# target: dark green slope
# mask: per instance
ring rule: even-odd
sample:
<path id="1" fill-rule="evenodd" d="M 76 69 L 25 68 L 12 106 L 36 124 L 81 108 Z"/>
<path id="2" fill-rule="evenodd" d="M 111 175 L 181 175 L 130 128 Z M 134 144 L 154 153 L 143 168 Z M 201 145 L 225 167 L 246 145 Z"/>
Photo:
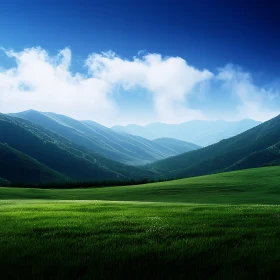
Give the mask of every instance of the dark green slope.
<path id="1" fill-rule="evenodd" d="M 257 152 L 259 152 L 276 144 L 280 141 L 280 115 L 243 133 L 231 138 L 224 140 L 212 145 L 198 150 L 172 157 L 168 159 L 157 162 L 148 166 L 159 173 L 163 174 L 168 177 L 185 177 L 201 175 L 215 173 L 227 170 L 245 158 Z M 263 166 L 266 162 L 262 154 L 258 154 L 260 158 L 257 163 L 256 159 L 249 161 L 243 166 L 240 165 L 238 169 Z"/>
<path id="2" fill-rule="evenodd" d="M 179 153 L 165 145 L 148 140 L 144 138 L 123 133 L 117 132 L 92 121 L 79 121 L 66 116 L 52 113 L 44 113 L 31 110 L 11 115 L 19 117 L 32 122 L 56 133 L 64 137 L 75 144 L 81 145 L 108 158 L 127 164 L 136 165 L 151 163 L 177 154 Z"/>
<path id="3" fill-rule="evenodd" d="M 10 184 L 10 182 L 2 178 L 0 178 L 0 186 L 6 186 Z"/>
<path id="4" fill-rule="evenodd" d="M 68 177 L 73 180 L 79 180 L 83 181 L 88 180 L 122 180 L 132 178 L 146 178 L 153 175 L 151 172 L 143 171 L 137 168 L 128 166 L 105 158 L 80 146 L 73 144 L 64 138 L 48 130 L 22 119 L 11 117 L 1 114 L 0 117 L 0 142 L 6 143 L 11 147 L 21 152 L 26 154 L 52 169 Z"/>
<path id="5" fill-rule="evenodd" d="M 199 149 L 201 147 L 192 143 L 183 141 L 181 140 L 176 140 L 178 139 L 163 137 L 165 138 L 159 138 L 152 141 L 155 142 L 164 146 L 166 146 L 177 152 L 179 154 Z"/>
<path id="6" fill-rule="evenodd" d="M 280 165 L 280 142 L 278 142 L 278 143 L 263 150 L 255 152 L 246 157 L 242 159 L 225 170 L 226 171 L 230 171 L 243 169 L 262 166 L 276 165 Z"/>
<path id="7" fill-rule="evenodd" d="M 66 177 L 40 163 L 29 156 L 18 151 L 10 147 L 6 144 L 0 144 L 0 176 L 14 183 L 39 183 L 56 182 L 60 182 L 70 180 Z M 0 186 L 1 184 L 1 178 L 0 180 Z"/>

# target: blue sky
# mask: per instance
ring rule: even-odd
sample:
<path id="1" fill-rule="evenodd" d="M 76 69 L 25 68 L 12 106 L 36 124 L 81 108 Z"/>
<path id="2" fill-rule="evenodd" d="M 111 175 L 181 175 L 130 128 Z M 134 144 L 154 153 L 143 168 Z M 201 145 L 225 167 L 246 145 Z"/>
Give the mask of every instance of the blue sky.
<path id="1" fill-rule="evenodd" d="M 0 53 L 0 112 L 24 110 L 28 108 L 58 112 L 78 118 L 92 119 L 107 125 L 132 123 L 147 123 L 157 121 L 176 123 L 194 119 L 220 119 L 235 120 L 243 118 L 252 118 L 262 120 L 269 119 L 280 112 L 280 66 L 280 28 L 279 7 L 276 1 L 206 0 L 184 1 L 47 1 L 2 0 L 0 4 L 0 45 L 3 49 Z M 98 70 L 93 64 L 99 64 Z"/>

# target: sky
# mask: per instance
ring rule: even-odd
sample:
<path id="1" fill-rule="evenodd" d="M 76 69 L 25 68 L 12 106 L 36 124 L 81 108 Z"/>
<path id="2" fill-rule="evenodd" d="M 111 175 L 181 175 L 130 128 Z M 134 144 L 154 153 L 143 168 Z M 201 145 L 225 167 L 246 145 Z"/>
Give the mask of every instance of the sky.
<path id="1" fill-rule="evenodd" d="M 153 0 L 131 1 L 114 0 L 108 1 L 14 0 L 0 0 L 0 112 L 4 113 L 24 111 L 30 109 L 60 113 L 79 119 L 93 120 L 108 126 L 119 124 L 123 125 L 132 123 L 145 124 L 153 122 L 180 123 L 195 119 L 215 120 L 219 119 L 235 121 L 246 118 L 264 121 L 280 114 L 280 5 L 278 1 L 242 0 L 217 0 L 159 1 Z"/>

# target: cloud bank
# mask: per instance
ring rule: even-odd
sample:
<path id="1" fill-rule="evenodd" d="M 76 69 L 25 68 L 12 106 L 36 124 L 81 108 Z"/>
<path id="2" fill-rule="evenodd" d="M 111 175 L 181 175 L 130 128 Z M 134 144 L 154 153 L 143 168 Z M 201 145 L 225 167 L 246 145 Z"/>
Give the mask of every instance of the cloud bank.
<path id="1" fill-rule="evenodd" d="M 206 96 L 203 102 L 211 102 L 210 95 L 215 90 L 211 85 L 211 81 L 216 81 L 223 90 L 235 97 L 238 101 L 234 118 L 251 118 L 259 120 L 265 120 L 276 115 L 278 111 L 271 111 L 266 101 L 278 94 L 254 85 L 250 74 L 244 72 L 240 69 L 231 65 L 218 69 L 216 74 L 206 69 L 200 70 L 188 64 L 182 57 L 163 57 L 159 54 L 148 54 L 141 56 L 137 56 L 130 60 L 122 58 L 111 52 L 90 54 L 85 62 L 86 73 L 74 73 L 70 72 L 71 60 L 71 52 L 69 48 L 62 49 L 57 55 L 52 56 L 45 50 L 37 47 L 25 49 L 20 52 L 3 50 L 8 57 L 15 60 L 17 67 L 9 68 L 0 68 L 0 112 L 7 113 L 33 109 L 41 111 L 51 111 L 71 116 L 78 119 L 91 119 L 101 123 L 109 125 L 116 124 L 122 113 L 114 96 L 116 89 L 121 88 L 133 95 L 138 88 L 143 88 L 150 94 L 156 116 L 152 121 L 160 121 L 170 123 L 176 123 L 194 119 L 207 119 L 212 117 L 201 110 L 192 108 L 188 100 L 198 94 L 197 88 Z"/>

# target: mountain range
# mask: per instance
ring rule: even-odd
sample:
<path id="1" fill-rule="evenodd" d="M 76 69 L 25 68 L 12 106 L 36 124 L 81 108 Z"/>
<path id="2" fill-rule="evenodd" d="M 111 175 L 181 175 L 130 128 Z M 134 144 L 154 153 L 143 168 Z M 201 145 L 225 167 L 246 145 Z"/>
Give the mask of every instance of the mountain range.
<path id="1" fill-rule="evenodd" d="M 163 160 L 157 162 L 146 167 L 148 170 L 152 170 L 164 176 L 172 178 L 196 176 L 220 172 L 270 165 L 276 165 L 280 163 L 280 115 L 236 136 L 221 141 L 217 143 L 198 150 L 186 153 Z"/>
<path id="2" fill-rule="evenodd" d="M 78 121 L 65 116 L 49 113 L 44 113 L 33 111 L 27 111 L 21 113 L 9 115 L 0 114 L 0 184 L 4 185 L 10 183 L 41 183 L 113 180 L 117 181 L 151 179 L 164 179 L 188 177 L 249 168 L 280 164 L 280 116 L 258 125 L 242 133 L 203 148 L 188 142 L 166 137 L 151 140 L 121 132 L 117 132 L 91 121 Z M 142 165 L 134 166 L 123 163 L 132 161 L 135 165 L 141 163 Z M 137 161 L 138 153 L 140 159 Z"/>
<path id="3" fill-rule="evenodd" d="M 113 126 L 112 129 L 116 131 L 129 133 L 130 134 L 136 135 L 152 140 L 159 138 L 166 137 L 174 138 L 180 140 L 190 142 L 204 147 L 218 142 L 221 140 L 229 138 L 241 133 L 260 124 L 260 122 L 250 119 L 244 119 L 244 120 L 233 122 L 220 120 L 214 121 L 195 120 L 179 124 L 153 123 L 143 126 L 132 124 L 125 126 Z"/>
<path id="4" fill-rule="evenodd" d="M 115 131 L 92 121 L 79 121 L 63 115 L 45 112 L 45 113 L 32 110 L 9 115 L 11 116 L 21 118 L 43 127 L 67 139 L 72 143 L 82 146 L 105 157 L 130 165 L 141 165 L 150 163 L 185 152 L 200 148 L 199 146 L 191 143 L 180 142 L 175 140 L 169 139 L 153 141 L 137 136 Z"/>
<path id="5" fill-rule="evenodd" d="M 75 181 L 110 180 L 123 180 L 145 178 L 153 178 L 155 173 L 121 163 L 107 158 L 82 146 L 78 145 L 55 133 L 42 127 L 23 119 L 0 114 L 0 143 L 2 143 L 0 147 L 0 177 L 14 183 L 21 182 L 30 183 L 57 182 L 70 180 Z"/>

